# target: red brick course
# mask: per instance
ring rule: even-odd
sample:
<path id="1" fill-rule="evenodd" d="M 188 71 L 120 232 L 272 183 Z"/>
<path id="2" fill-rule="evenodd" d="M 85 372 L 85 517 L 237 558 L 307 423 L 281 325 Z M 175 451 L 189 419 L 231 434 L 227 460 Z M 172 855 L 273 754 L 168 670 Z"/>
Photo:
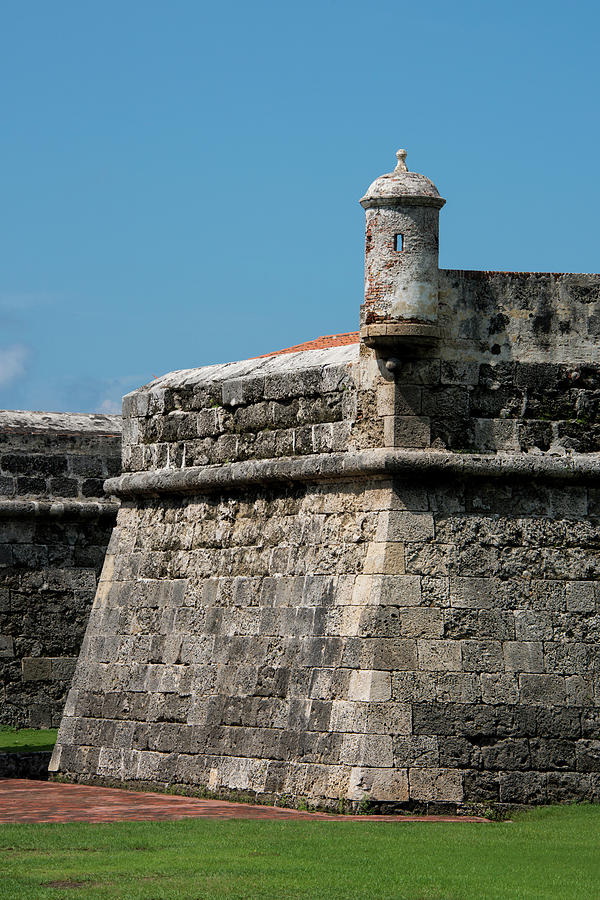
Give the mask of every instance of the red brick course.
<path id="1" fill-rule="evenodd" d="M 355 344 L 359 342 L 359 331 L 354 332 L 343 333 L 332 335 L 321 336 L 311 341 L 306 342 L 284 349 L 256 357 L 257 359 L 280 355 L 295 352 L 299 352 L 308 350 L 327 349 L 334 347 Z"/>
<path id="2" fill-rule="evenodd" d="M 0 824 L 17 823 L 43 823 L 137 821 L 176 820 L 186 818 L 202 818 L 231 819 L 236 818 L 270 820 L 277 819 L 342 821 L 415 822 L 487 822 L 481 817 L 427 816 L 338 816 L 272 807 L 133 791 L 110 788 L 17 779 L 0 779 Z"/>

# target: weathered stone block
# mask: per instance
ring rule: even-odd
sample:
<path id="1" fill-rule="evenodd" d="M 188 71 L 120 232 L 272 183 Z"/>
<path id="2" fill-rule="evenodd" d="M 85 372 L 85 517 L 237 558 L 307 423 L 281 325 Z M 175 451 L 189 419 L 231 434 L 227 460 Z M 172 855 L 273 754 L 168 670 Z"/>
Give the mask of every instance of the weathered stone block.
<path id="1" fill-rule="evenodd" d="M 596 710 L 581 711 L 577 709 L 563 708 L 548 708 L 540 706 L 531 706 L 535 711 L 537 736 L 554 738 L 577 739 L 582 736 L 587 737 L 595 736 L 598 732 L 598 724 L 600 720 L 600 715 L 596 715 Z"/>
<path id="2" fill-rule="evenodd" d="M 405 569 L 404 545 L 400 543 L 379 542 L 369 544 L 366 556 L 364 560 L 363 571 L 366 574 L 387 574 L 394 575 L 403 574 Z"/>
<path id="3" fill-rule="evenodd" d="M 472 802 L 485 803 L 498 801 L 499 797 L 499 773 L 477 772 L 469 772 L 464 775 L 464 802 Z"/>
<path id="4" fill-rule="evenodd" d="M 462 666 L 465 672 L 495 672 L 502 671 L 503 667 L 503 662 L 502 645 L 500 641 L 489 640 L 485 641 L 469 640 L 462 640 L 460 643 L 462 654 Z"/>
<path id="5" fill-rule="evenodd" d="M 348 799 L 357 800 L 367 798 L 373 801 L 401 803 L 408 800 L 408 777 L 405 769 L 368 768 L 364 766 L 352 767 L 347 792 Z"/>
<path id="6" fill-rule="evenodd" d="M 419 667 L 426 671 L 460 671 L 462 666 L 461 653 L 461 649 L 460 644 L 452 641 L 444 640 L 420 640 L 417 642 Z"/>
<path id="7" fill-rule="evenodd" d="M 432 358 L 423 358 L 419 359 L 408 359 L 402 360 L 396 374 L 398 382 L 404 385 L 434 385 L 439 383 L 440 379 L 441 363 L 440 359 Z"/>
<path id="8" fill-rule="evenodd" d="M 481 749 L 470 740 L 462 737 L 442 737 L 438 739 L 439 745 L 439 765 L 443 767 L 452 768 L 481 768 Z"/>
<path id="9" fill-rule="evenodd" d="M 515 610 L 515 635 L 518 641 L 531 641 L 552 640 L 553 636 L 553 629 L 551 617 L 545 611 L 541 612 L 530 610 Z"/>
<path id="10" fill-rule="evenodd" d="M 590 667 L 590 650 L 589 645 L 581 642 L 572 643 L 556 642 L 544 642 L 544 656 L 545 670 L 553 674 L 565 674 L 569 675 L 588 672 Z"/>
<path id="11" fill-rule="evenodd" d="M 343 738 L 340 760 L 344 765 L 375 767 L 393 767 L 392 739 L 389 735 L 375 734 L 345 734 Z"/>
<path id="12" fill-rule="evenodd" d="M 535 705 L 547 706 L 564 705 L 566 701 L 566 688 L 564 678 L 554 675 L 532 674 L 524 674 L 519 676 L 519 685 L 522 702 Z"/>
<path id="13" fill-rule="evenodd" d="M 387 605 L 368 607 L 362 611 L 360 621 L 360 635 L 384 638 L 403 637 L 407 638 L 426 637 L 441 637 L 443 632 L 442 611 L 423 607 L 410 607 L 406 608 Z"/>
<path id="14" fill-rule="evenodd" d="M 385 508 L 393 510 L 409 510 L 425 512 L 429 511 L 429 495 L 427 487 L 424 483 L 420 482 L 397 480 L 393 482 L 393 488 L 391 496 L 386 496 L 386 501 Z"/>
<path id="15" fill-rule="evenodd" d="M 375 702 L 367 704 L 360 702 L 338 700 L 333 703 L 329 727 L 334 731 L 374 734 L 409 734 L 411 729 L 411 713 L 410 706 L 405 703 Z"/>
<path id="16" fill-rule="evenodd" d="M 483 577 L 459 577 L 450 578 L 450 605 L 457 608 L 468 608 L 483 609 L 493 607 L 494 603 L 494 597 L 495 579 Z"/>
<path id="17" fill-rule="evenodd" d="M 520 771 L 517 772 L 499 773 L 499 799 L 501 803 L 537 804 L 547 802 L 547 775 L 543 773 Z"/>
<path id="18" fill-rule="evenodd" d="M 547 776 L 547 802 L 552 803 L 597 802 L 598 796 L 594 789 L 593 780 L 595 776 L 584 775 L 580 773 L 556 772 L 549 772 Z"/>
<path id="19" fill-rule="evenodd" d="M 439 751 L 438 746 L 439 738 L 431 736 L 420 736 L 410 734 L 406 735 L 396 735 L 393 739 L 394 765 L 398 767 L 410 767 L 415 766 L 433 768 L 439 767 Z"/>
<path id="20" fill-rule="evenodd" d="M 409 769 L 409 794 L 411 799 L 418 800 L 456 802 L 461 802 L 463 798 L 462 774 L 451 769 L 428 769 L 415 767 Z"/>
<path id="21" fill-rule="evenodd" d="M 539 673 L 544 671 L 544 661 L 543 646 L 541 642 L 511 641 L 507 641 L 503 644 L 504 662 L 506 671 L 524 673 Z"/>
<path id="22" fill-rule="evenodd" d="M 436 699 L 437 687 L 437 675 L 433 673 L 427 673 L 407 671 L 407 672 L 395 672 L 392 677 L 392 698 L 401 701 L 422 702 Z"/>
<path id="23" fill-rule="evenodd" d="M 594 701 L 594 680 L 592 676 L 586 676 L 574 675 L 565 678 L 567 697 L 567 706 L 584 707 L 591 705 Z"/>
<path id="24" fill-rule="evenodd" d="M 448 609 L 444 614 L 444 636 L 459 639 L 478 639 L 487 638 L 499 640 L 509 640 L 514 639 L 515 630 L 514 621 L 514 615 L 510 612 L 499 610 Z"/>
<path id="25" fill-rule="evenodd" d="M 69 682 L 74 672 L 77 660 L 76 657 L 55 657 L 51 659 L 51 677 L 53 681 Z"/>
<path id="26" fill-rule="evenodd" d="M 391 638 L 373 638 L 362 641 L 361 663 L 371 665 L 373 669 L 395 671 L 417 670 L 417 655 L 416 644 L 414 640 Z"/>
<path id="27" fill-rule="evenodd" d="M 431 444 L 430 418 L 417 416 L 385 416 L 384 421 L 384 445 L 388 447 L 419 448 L 425 448 Z"/>
<path id="28" fill-rule="evenodd" d="M 442 673 L 438 675 L 436 693 L 436 699 L 442 702 L 474 703 L 481 700 L 481 689 L 478 675 L 473 674 L 453 673 Z"/>
<path id="29" fill-rule="evenodd" d="M 531 764 L 528 740 L 512 738 L 500 741 L 490 746 L 481 747 L 481 762 L 483 768 L 500 771 L 513 770 L 528 770 Z"/>
<path id="30" fill-rule="evenodd" d="M 409 575 L 405 575 L 391 576 L 387 575 L 382 577 L 380 584 L 379 599 L 379 603 L 386 605 L 393 605 L 401 607 L 405 607 L 418 606 L 421 602 L 422 597 L 421 592 L 421 580 L 419 576 Z"/>
<path id="31" fill-rule="evenodd" d="M 469 402 L 467 389 L 463 386 L 455 386 L 449 387 L 441 386 L 423 389 L 422 404 L 422 411 L 424 415 L 432 417 L 463 417 L 468 414 Z"/>
<path id="32" fill-rule="evenodd" d="M 33 681 L 48 680 L 51 678 L 52 660 L 48 658 L 36 657 L 23 657 L 22 662 L 23 681 Z"/>
<path id="33" fill-rule="evenodd" d="M 441 384 L 472 385 L 476 385 L 479 380 L 479 363 L 470 361 L 458 360 L 441 360 L 441 374 L 440 378 Z"/>
<path id="34" fill-rule="evenodd" d="M 389 672 L 370 670 L 359 670 L 351 673 L 348 691 L 348 699 L 359 701 L 379 701 L 391 699 L 391 677 Z"/>
<path id="35" fill-rule="evenodd" d="M 433 538 L 435 534 L 434 518 L 430 513 L 393 510 L 381 516 L 377 534 L 379 540 L 410 542 L 416 542 L 425 541 Z"/>
<path id="36" fill-rule="evenodd" d="M 566 588 L 567 608 L 569 612 L 576 613 L 589 613 L 594 612 L 596 608 L 595 590 L 596 584 L 591 581 L 574 581 L 567 584 Z"/>
<path id="37" fill-rule="evenodd" d="M 425 544 L 411 543 L 405 546 L 405 553 L 406 573 L 432 577 L 444 577 L 449 575 L 451 569 L 454 565 L 453 559 L 454 547 L 448 544 L 432 543 Z"/>
<path id="38" fill-rule="evenodd" d="M 578 745 L 573 741 L 564 740 L 553 738 L 535 738 L 530 741 L 531 762 L 532 767 L 540 771 L 549 770 L 574 770 L 576 766 L 576 749 Z"/>
<path id="39" fill-rule="evenodd" d="M 481 689 L 482 701 L 489 704 L 504 703 L 517 703 L 519 699 L 519 693 L 518 676 L 513 674 L 507 674 L 493 673 L 493 674 L 481 674 Z"/>
<path id="40" fill-rule="evenodd" d="M 376 391 L 377 401 L 377 416 L 393 416 L 397 415 L 408 416 L 420 415 L 421 411 L 421 388 L 416 386 L 397 384 L 391 381 L 378 386 Z"/>
<path id="41" fill-rule="evenodd" d="M 583 740 L 576 743 L 576 766 L 569 766 L 583 772 L 592 772 L 596 773 L 600 772 L 600 740 Z"/>
<path id="42" fill-rule="evenodd" d="M 558 517 L 571 518 L 578 519 L 587 516 L 588 510 L 588 497 L 586 487 L 571 486 L 567 488 L 553 488 L 550 493 L 550 500 L 554 514 Z"/>
<path id="43" fill-rule="evenodd" d="M 14 641 L 11 635 L 0 635 L 0 658 L 14 658 Z"/>

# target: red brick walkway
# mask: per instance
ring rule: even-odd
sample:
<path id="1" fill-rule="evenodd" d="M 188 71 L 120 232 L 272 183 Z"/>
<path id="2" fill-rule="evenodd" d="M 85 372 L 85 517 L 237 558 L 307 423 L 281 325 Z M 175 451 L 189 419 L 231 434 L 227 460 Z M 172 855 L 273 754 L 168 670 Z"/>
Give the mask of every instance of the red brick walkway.
<path id="1" fill-rule="evenodd" d="M 428 822 L 484 822 L 488 820 L 477 817 L 430 816 L 337 816 L 302 812 L 281 808 L 131 791 L 119 789 L 16 779 L 0 779 L 0 823 L 37 823 L 82 822 L 94 823 L 130 820 L 140 821 L 161 820 L 176 820 L 185 818 L 248 819 L 314 819 L 330 821 Z"/>

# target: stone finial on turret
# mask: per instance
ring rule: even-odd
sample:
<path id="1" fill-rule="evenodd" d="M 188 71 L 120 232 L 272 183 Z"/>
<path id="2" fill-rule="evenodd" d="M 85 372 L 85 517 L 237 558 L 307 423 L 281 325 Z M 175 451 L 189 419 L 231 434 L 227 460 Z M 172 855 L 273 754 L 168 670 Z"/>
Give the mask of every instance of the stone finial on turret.
<path id="1" fill-rule="evenodd" d="M 394 172 L 407 172 L 408 170 L 406 163 L 407 150 L 403 149 L 399 149 L 396 153 L 396 156 L 398 161 Z"/>

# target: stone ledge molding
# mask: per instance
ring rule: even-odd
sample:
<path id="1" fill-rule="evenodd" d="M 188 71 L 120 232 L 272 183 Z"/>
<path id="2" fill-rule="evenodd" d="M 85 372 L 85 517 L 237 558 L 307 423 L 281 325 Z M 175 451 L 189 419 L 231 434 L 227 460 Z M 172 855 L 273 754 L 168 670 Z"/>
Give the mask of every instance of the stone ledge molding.
<path id="1" fill-rule="evenodd" d="M 69 500 L 61 501 L 39 500 L 6 499 L 0 501 L 0 519 L 11 518 L 34 518 L 38 517 L 91 519 L 100 518 L 115 518 L 119 507 L 118 502 L 101 500 L 97 501 L 83 501 Z"/>
<path id="2" fill-rule="evenodd" d="M 16 410 L 0 410 L 0 430 L 4 433 L 20 433 L 24 434 L 53 432 L 65 434 L 93 433 L 99 435 L 120 434 L 122 430 L 122 417 L 118 415 L 75 413 L 63 413 L 39 412 Z"/>
<path id="3" fill-rule="evenodd" d="M 446 201 L 440 197 L 420 195 L 411 196 L 406 194 L 399 197 L 379 197 L 363 198 L 360 202 L 364 209 L 379 208 L 398 208 L 398 206 L 432 207 L 440 209 L 445 205 Z"/>
<path id="4" fill-rule="evenodd" d="M 506 477 L 528 477 L 578 481 L 600 480 L 600 453 L 586 454 L 570 454 L 561 456 L 514 454 L 462 454 L 440 451 L 374 449 L 354 452 L 319 454 L 304 458 L 285 458 L 245 461 L 220 465 L 174 469 L 161 469 L 151 472 L 128 473 L 104 482 L 107 495 L 125 498 L 171 494 L 186 494 L 201 493 L 256 484 L 268 484 L 280 482 L 307 482 L 364 478 L 386 478 L 392 475 L 410 475 L 429 474 L 491 478 Z"/>

